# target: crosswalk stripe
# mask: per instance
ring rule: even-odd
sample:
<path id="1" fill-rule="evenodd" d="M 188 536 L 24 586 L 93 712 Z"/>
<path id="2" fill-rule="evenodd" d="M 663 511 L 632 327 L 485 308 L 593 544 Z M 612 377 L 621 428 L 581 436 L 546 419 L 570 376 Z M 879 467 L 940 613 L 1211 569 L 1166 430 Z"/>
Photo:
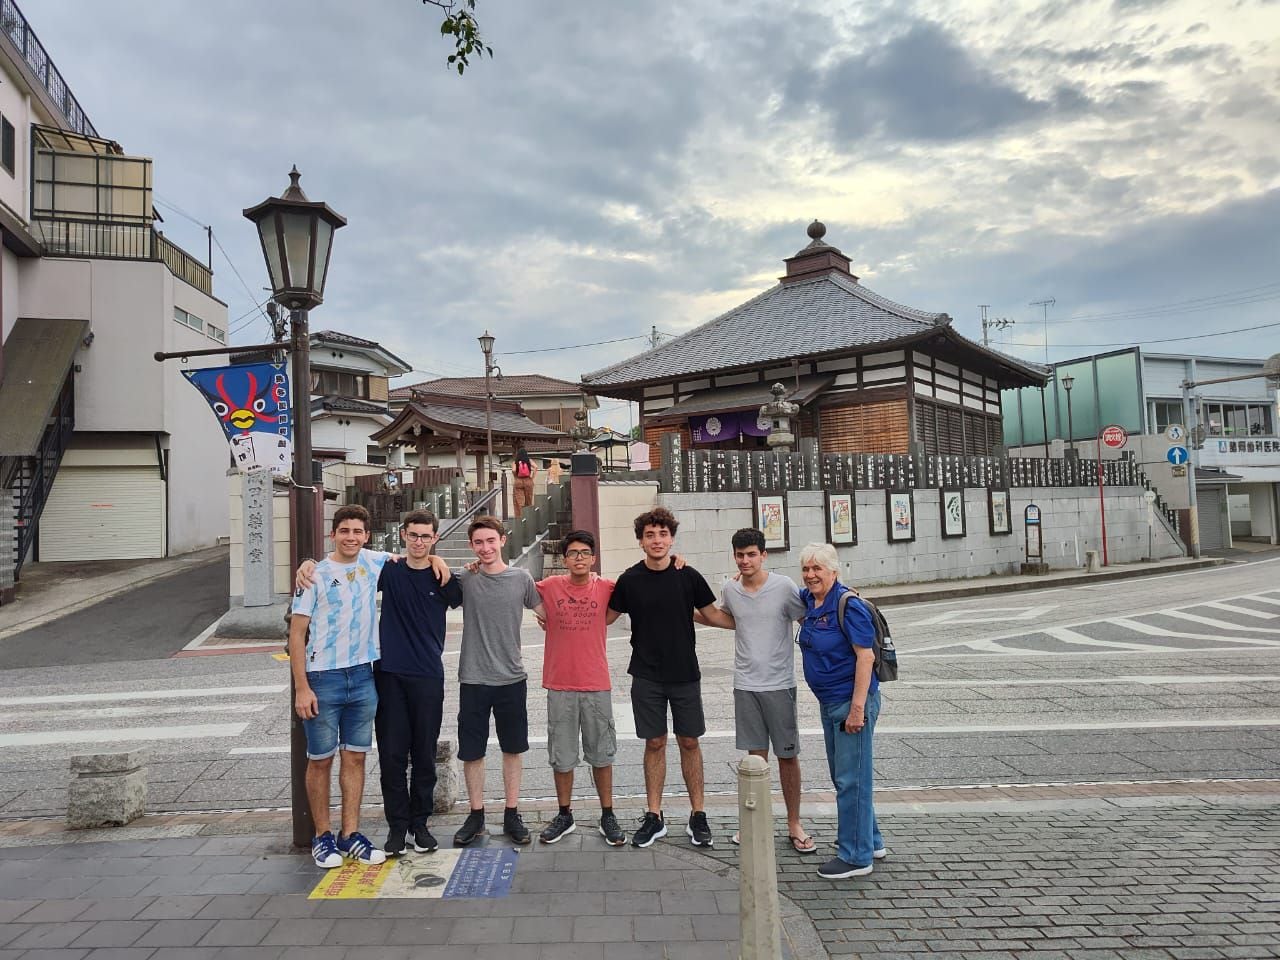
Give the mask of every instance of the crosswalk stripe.
<path id="1" fill-rule="evenodd" d="M 59 708 L 21 712 L 0 713 L 0 722 L 65 722 L 79 720 L 98 720 L 138 717 L 151 717 L 163 715 L 188 715 L 201 713 L 260 712 L 269 708 L 270 704 L 259 705 L 238 703 L 225 705 L 203 704 L 172 706 L 153 706 L 119 707 Z"/>
<path id="2" fill-rule="evenodd" d="M 1178 639 L 1207 640 L 1229 643 L 1246 644 L 1253 647 L 1264 646 L 1280 646 L 1280 641 L 1254 637 L 1232 637 L 1219 634 L 1207 634 L 1173 631 L 1165 628 L 1147 624 L 1125 618 L 1113 618 L 1110 622 L 1142 634 Z M 1214 621 L 1209 621 L 1211 626 Z"/>
<path id="3" fill-rule="evenodd" d="M 1245 599 L 1272 605 L 1276 605 L 1280 606 L 1280 597 L 1271 597 L 1260 594 L 1255 594 L 1251 595 L 1245 595 L 1236 599 Z"/>
<path id="4" fill-rule="evenodd" d="M 278 694 L 288 689 L 286 684 L 211 688 L 141 690 L 100 693 L 66 694 L 35 696 L 0 697 L 0 706 L 10 706 L 67 703 L 90 703 L 115 701 L 181 699 L 198 699 L 213 696 L 237 696 L 259 694 Z"/>
<path id="5" fill-rule="evenodd" d="M 1102 647 L 1125 650 L 1143 650 L 1155 652 L 1168 652 L 1168 647 L 1158 645 L 1134 643 L 1123 641 L 1104 640 L 1092 638 L 1065 627 L 1048 627 L 1041 631 L 1053 638 L 1065 643 L 1076 645 Z"/>
<path id="6" fill-rule="evenodd" d="M 1199 605 L 1221 610 L 1227 612 L 1239 614 L 1257 619 L 1270 620 L 1280 618 L 1280 614 L 1257 610 L 1221 601 L 1210 601 Z"/>
<path id="7" fill-rule="evenodd" d="M 1269 634 L 1280 635 L 1280 629 L 1272 627 L 1250 626 L 1231 623 L 1179 610 L 1175 611 L 1170 610 L 1161 615 L 1222 629 L 1240 632 Z"/>
<path id="8" fill-rule="evenodd" d="M 0 747 L 18 747 L 72 744 L 79 746 L 90 746 L 103 743 L 132 742 L 167 740 L 191 740 L 213 738 L 227 738 L 241 735 L 248 727 L 247 723 L 227 724 L 185 725 L 169 727 L 150 727 L 86 730 L 34 731 L 22 733 L 0 734 Z"/>

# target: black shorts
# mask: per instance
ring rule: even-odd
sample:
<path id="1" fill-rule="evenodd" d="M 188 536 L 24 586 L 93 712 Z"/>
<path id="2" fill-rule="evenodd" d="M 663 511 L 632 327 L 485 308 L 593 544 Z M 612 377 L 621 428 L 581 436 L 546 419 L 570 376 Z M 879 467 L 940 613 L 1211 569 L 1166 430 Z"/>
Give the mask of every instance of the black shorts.
<path id="1" fill-rule="evenodd" d="M 479 760 L 485 757 L 489 731 L 489 715 L 493 714 L 494 726 L 501 751 L 508 754 L 521 754 L 528 751 L 527 680 L 522 680 L 516 683 L 500 686 L 461 683 L 460 688 L 458 723 L 458 759 L 465 761 Z"/>
<path id="2" fill-rule="evenodd" d="M 665 683 L 638 677 L 632 677 L 631 697 L 636 733 L 639 738 L 647 740 L 667 735 L 667 711 L 669 703 L 674 734 L 684 737 L 701 737 L 706 731 L 699 681 L 680 683 Z"/>

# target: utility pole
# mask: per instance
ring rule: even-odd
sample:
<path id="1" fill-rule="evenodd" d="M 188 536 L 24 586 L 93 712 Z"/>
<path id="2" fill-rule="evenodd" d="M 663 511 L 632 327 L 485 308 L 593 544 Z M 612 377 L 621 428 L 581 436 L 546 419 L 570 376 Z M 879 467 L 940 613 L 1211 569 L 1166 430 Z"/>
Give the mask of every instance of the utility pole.
<path id="1" fill-rule="evenodd" d="M 1049 340 L 1047 310 L 1051 306 L 1056 305 L 1056 299 L 1051 297 L 1035 301 L 1033 301 L 1028 305 L 1035 306 L 1040 306 L 1043 308 L 1045 335 L 1044 339 L 1045 353 L 1045 364 L 1049 366 Z"/>
<path id="2" fill-rule="evenodd" d="M 979 304 L 982 314 L 981 322 L 982 328 L 982 341 L 984 347 L 990 347 L 990 330 L 1002 330 L 1012 326 L 1014 321 L 1007 318 L 988 318 L 987 312 L 990 306 L 987 304 Z"/>

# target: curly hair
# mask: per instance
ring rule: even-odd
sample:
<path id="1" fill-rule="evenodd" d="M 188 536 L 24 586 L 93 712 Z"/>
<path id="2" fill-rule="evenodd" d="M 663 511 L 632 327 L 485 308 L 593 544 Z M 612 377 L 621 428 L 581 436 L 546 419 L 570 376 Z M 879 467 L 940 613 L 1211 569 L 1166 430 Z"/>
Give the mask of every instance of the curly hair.
<path id="1" fill-rule="evenodd" d="M 636 539 L 641 541 L 646 527 L 653 526 L 667 529 L 674 538 L 679 524 L 675 516 L 668 510 L 662 507 L 658 507 L 634 518 L 634 528 Z"/>

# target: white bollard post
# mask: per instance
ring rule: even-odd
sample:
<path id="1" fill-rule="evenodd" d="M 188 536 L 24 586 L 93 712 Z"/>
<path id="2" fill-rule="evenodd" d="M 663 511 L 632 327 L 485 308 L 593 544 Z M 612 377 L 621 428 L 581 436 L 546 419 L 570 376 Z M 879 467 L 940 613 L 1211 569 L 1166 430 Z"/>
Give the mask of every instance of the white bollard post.
<path id="1" fill-rule="evenodd" d="M 749 754 L 740 762 L 738 775 L 739 797 L 740 870 L 740 960 L 779 960 L 781 953 L 780 913 L 778 896 L 769 763 L 763 758 Z"/>

